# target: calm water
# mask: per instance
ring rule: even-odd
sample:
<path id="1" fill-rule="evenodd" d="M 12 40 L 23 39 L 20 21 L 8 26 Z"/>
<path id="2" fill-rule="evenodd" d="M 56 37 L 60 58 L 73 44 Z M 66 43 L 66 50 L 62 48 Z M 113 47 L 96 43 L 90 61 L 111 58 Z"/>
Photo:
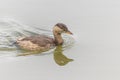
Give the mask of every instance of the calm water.
<path id="1" fill-rule="evenodd" d="M 63 35 L 65 42 L 64 47 L 59 46 L 52 50 L 44 53 L 43 54 L 39 54 L 26 56 L 22 56 L 16 57 L 16 55 L 21 51 L 17 50 L 16 46 L 12 45 L 16 38 L 20 36 L 25 36 L 34 35 L 40 33 L 53 37 L 52 34 L 51 30 L 49 30 L 50 27 L 41 28 L 31 27 L 19 24 L 18 22 L 9 20 L 5 20 L 0 21 L 0 39 L 0 49 L 1 47 L 0 54 L 0 75 L 1 73 L 0 79 L 3 80 L 41 80 L 39 79 L 46 80 L 51 80 L 49 79 L 56 80 L 107 80 L 119 80 L 120 78 L 119 74 L 120 70 L 120 52 L 119 48 L 120 44 L 120 36 L 119 38 L 120 30 L 120 17 L 103 17 L 101 16 L 97 17 L 93 16 L 90 16 L 86 17 L 80 17 L 80 25 L 75 25 L 71 23 L 72 27 L 70 27 L 71 31 L 75 34 L 73 36 L 65 35 Z"/>
<path id="2" fill-rule="evenodd" d="M 120 80 L 120 0 L 0 0 L 0 19 L 5 17 L 10 18 L 16 19 L 14 20 L 0 20 L 0 80 Z M 51 30 L 54 24 L 58 22 L 62 22 L 66 24 L 74 34 L 73 36 L 63 35 L 65 41 L 64 48 L 59 46 L 52 50 L 44 53 L 40 54 L 25 56 L 15 56 L 22 52 L 18 49 L 13 44 L 17 37 L 24 36 L 34 35 L 39 34 L 45 34 L 51 37 L 53 37 Z M 16 20 L 20 22 L 16 22 Z"/>

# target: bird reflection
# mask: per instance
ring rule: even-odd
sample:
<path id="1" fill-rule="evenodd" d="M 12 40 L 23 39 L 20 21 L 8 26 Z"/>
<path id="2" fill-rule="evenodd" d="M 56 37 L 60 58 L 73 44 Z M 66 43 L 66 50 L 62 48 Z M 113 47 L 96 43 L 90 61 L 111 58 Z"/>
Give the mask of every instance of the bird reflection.
<path id="1" fill-rule="evenodd" d="M 72 61 L 74 60 L 67 57 L 64 55 L 63 54 L 62 45 L 58 45 L 55 50 L 54 53 L 54 59 L 57 64 L 61 66 L 63 66 Z"/>
<path id="2" fill-rule="evenodd" d="M 72 61 L 74 60 L 67 57 L 63 54 L 63 52 L 62 47 L 63 49 L 62 45 L 59 45 L 55 47 L 57 48 L 54 50 L 54 55 L 53 56 L 55 61 L 59 66 L 63 66 Z M 26 52 L 18 54 L 17 56 L 21 56 L 34 55 L 39 55 L 41 53 L 36 51 L 35 51 L 33 52 Z"/>

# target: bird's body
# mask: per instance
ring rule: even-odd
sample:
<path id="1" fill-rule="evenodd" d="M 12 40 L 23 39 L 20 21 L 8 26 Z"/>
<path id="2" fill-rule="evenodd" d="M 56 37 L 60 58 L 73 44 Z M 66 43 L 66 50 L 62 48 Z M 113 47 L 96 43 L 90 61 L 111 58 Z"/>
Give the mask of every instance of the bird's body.
<path id="1" fill-rule="evenodd" d="M 20 47 L 21 48 L 27 50 L 33 50 L 31 51 L 35 50 L 33 51 L 38 50 L 44 51 L 52 48 L 55 46 L 54 39 L 44 35 L 36 35 L 38 36 L 33 36 L 22 38 L 18 40 L 17 41 L 17 42 Z"/>
<path id="2" fill-rule="evenodd" d="M 63 23 L 58 23 L 58 25 L 57 23 L 53 29 L 54 38 L 49 37 L 45 35 L 39 35 L 27 37 L 21 38 L 19 38 L 16 42 L 19 47 L 26 50 L 35 51 L 45 51 L 50 49 L 56 46 L 57 45 L 64 43 L 63 42 L 63 40 L 61 36 L 61 33 L 65 32 L 71 34 L 73 34 L 67 29 L 66 25 L 62 24 Z"/>

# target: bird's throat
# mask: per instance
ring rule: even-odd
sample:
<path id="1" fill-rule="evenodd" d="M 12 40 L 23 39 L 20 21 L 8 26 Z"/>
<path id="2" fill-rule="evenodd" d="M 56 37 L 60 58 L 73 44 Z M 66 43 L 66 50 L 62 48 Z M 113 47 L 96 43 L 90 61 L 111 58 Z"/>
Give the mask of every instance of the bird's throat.
<path id="1" fill-rule="evenodd" d="M 61 34 L 54 34 L 55 42 L 56 45 L 62 45 L 63 44 L 63 40 Z"/>

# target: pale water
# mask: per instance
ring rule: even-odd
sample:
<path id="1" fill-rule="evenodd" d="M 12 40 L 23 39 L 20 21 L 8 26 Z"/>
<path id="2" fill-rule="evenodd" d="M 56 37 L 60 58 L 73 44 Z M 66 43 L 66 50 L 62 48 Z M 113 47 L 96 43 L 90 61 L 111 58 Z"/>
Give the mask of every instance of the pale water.
<path id="1" fill-rule="evenodd" d="M 120 27 L 119 20 L 120 22 L 120 17 L 103 17 L 101 16 L 97 17 L 93 16 L 90 16 L 86 17 L 80 17 L 80 25 L 75 25 L 71 23 L 72 27 L 69 27 L 70 29 L 74 34 L 73 36 L 65 35 L 63 35 L 65 41 L 64 48 L 61 48 L 61 45 L 56 48 L 43 54 L 39 54 L 35 55 L 35 54 L 27 56 L 15 56 L 21 51 L 19 50 L 18 50 L 16 46 L 13 45 L 14 41 L 20 36 L 26 36 L 40 34 L 45 34 L 51 37 L 53 37 L 51 30 L 48 30 L 49 24 L 48 27 L 33 27 L 24 25 L 14 20 L 1 20 L 0 23 L 0 36 L 0 43 L 1 50 L 0 55 L 0 79 L 3 80 L 119 80 L 120 78 L 119 76 L 120 72 L 120 52 L 119 48 L 120 44 L 120 40 L 119 36 L 120 32 Z M 6 50 L 2 48 L 6 48 L 9 50 L 7 50 Z M 10 48 L 13 50 L 10 50 L 8 48 Z M 58 51 L 57 53 L 56 55 L 56 51 Z"/>
<path id="2" fill-rule="evenodd" d="M 120 80 L 120 0 L 1 0 L 0 2 L 0 80 Z M 66 42 L 64 49 L 60 46 L 47 52 L 43 54 L 34 54 L 27 56 L 15 56 L 22 51 L 18 49 L 13 44 L 17 37 L 22 36 L 26 36 L 40 34 L 45 34 L 53 38 L 52 32 L 52 28 L 57 22 L 61 22 L 65 23 L 74 34 L 73 36 L 63 35 Z M 2 18 L 10 18 L 4 20 Z M 10 20 L 14 18 L 16 20 Z M 56 51 L 58 51 L 57 53 L 56 55 Z"/>

